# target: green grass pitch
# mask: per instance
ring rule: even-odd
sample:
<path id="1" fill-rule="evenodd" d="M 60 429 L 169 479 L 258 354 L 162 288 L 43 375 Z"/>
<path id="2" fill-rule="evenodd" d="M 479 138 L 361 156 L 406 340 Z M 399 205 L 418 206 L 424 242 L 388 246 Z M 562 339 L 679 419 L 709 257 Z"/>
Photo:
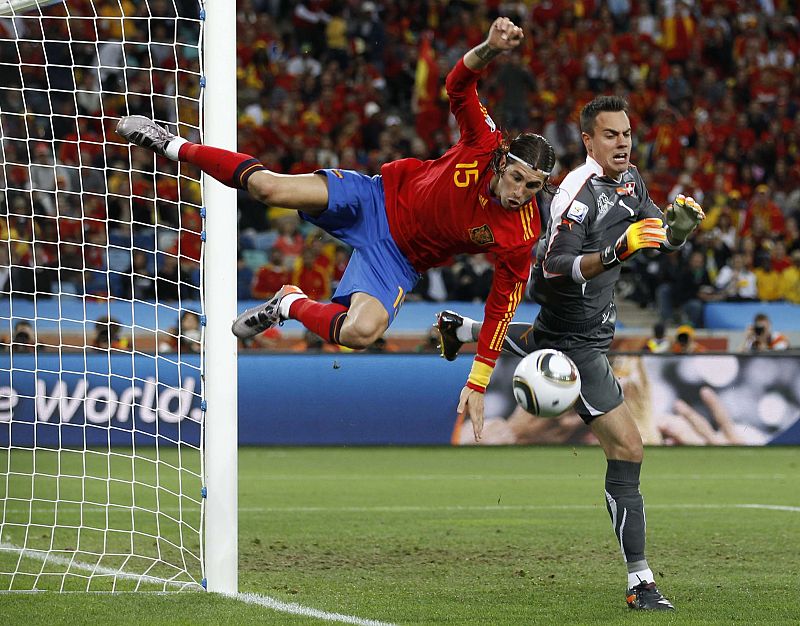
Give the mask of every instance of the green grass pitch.
<path id="1" fill-rule="evenodd" d="M 624 604 L 625 571 L 603 501 L 604 458 L 599 448 L 401 448 L 241 449 L 239 464 L 239 589 L 326 612 L 396 624 L 504 625 L 577 623 L 602 624 L 800 623 L 800 451 L 795 448 L 647 449 L 642 484 L 648 515 L 648 557 L 660 588 L 677 606 L 676 614 L 634 614 Z M 0 593 L 2 624 L 222 624 L 322 624 L 323 620 L 273 610 L 202 592 L 98 594 Z"/>

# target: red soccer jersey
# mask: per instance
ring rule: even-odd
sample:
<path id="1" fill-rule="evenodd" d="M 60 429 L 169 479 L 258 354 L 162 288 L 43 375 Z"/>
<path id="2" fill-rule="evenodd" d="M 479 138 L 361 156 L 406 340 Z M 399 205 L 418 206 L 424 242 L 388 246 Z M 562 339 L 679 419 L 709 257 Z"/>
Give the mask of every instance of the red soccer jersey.
<path id="1" fill-rule="evenodd" d="M 464 253 L 491 253 L 495 259 L 495 273 L 491 291 L 486 301 L 483 325 L 478 342 L 478 360 L 492 367 L 501 349 L 508 325 L 522 297 L 529 274 L 532 250 L 542 228 L 535 198 L 515 212 L 504 209 L 488 188 L 493 172 L 490 165 L 494 150 L 499 146 L 502 135 L 478 99 L 476 87 L 479 74 L 467 68 L 461 59 L 447 76 L 446 86 L 452 111 L 459 125 L 460 141 L 438 159 L 426 161 L 410 158 L 387 163 L 381 168 L 389 227 L 395 242 L 418 272 L 449 262 L 453 255 Z"/>

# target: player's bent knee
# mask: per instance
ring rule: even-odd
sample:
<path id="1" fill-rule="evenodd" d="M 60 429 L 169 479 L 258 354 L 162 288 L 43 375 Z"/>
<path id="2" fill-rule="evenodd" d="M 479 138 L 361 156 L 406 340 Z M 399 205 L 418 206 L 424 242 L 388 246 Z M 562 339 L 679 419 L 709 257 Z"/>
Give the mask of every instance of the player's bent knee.
<path id="1" fill-rule="evenodd" d="M 264 171 L 260 171 L 251 175 L 248 181 L 248 193 L 256 200 L 267 205 L 279 204 L 280 184 L 277 179 L 272 173 Z"/>
<path id="2" fill-rule="evenodd" d="M 615 458 L 632 462 L 642 463 L 643 457 L 643 446 L 641 438 L 631 436 L 620 442 L 618 448 L 618 454 Z"/>

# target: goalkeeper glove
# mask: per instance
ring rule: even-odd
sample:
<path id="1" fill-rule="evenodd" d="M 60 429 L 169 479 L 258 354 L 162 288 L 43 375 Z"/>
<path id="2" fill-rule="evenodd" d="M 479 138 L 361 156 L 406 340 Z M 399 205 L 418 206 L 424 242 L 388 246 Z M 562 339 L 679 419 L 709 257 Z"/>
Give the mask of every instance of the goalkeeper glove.
<path id="1" fill-rule="evenodd" d="M 666 231 L 660 218 L 648 218 L 632 223 L 615 243 L 607 247 L 601 251 L 601 263 L 608 269 L 620 264 L 643 248 L 659 248 L 666 239 Z"/>
<path id="2" fill-rule="evenodd" d="M 689 235 L 699 224 L 706 217 L 701 207 L 692 197 L 686 197 L 681 194 L 676 197 L 673 203 L 667 207 L 666 216 L 666 222 L 672 240 L 677 241 L 684 242 Z"/>

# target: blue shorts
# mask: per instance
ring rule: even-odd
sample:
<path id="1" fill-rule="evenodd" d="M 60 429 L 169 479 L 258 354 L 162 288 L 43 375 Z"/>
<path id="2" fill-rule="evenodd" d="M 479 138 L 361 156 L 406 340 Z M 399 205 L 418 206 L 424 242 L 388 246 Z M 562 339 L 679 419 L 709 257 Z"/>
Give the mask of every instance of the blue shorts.
<path id="1" fill-rule="evenodd" d="M 364 292 L 380 300 L 389 315 L 389 325 L 393 322 L 406 295 L 418 281 L 419 275 L 395 243 L 390 233 L 386 214 L 383 184 L 380 176 L 369 177 L 350 170 L 327 169 L 318 171 L 327 175 L 329 200 L 327 209 L 317 218 L 301 212 L 302 218 L 351 246 L 354 250 L 343 276 L 332 298 L 336 302 L 349 306 L 352 294 L 358 292 Z"/>

